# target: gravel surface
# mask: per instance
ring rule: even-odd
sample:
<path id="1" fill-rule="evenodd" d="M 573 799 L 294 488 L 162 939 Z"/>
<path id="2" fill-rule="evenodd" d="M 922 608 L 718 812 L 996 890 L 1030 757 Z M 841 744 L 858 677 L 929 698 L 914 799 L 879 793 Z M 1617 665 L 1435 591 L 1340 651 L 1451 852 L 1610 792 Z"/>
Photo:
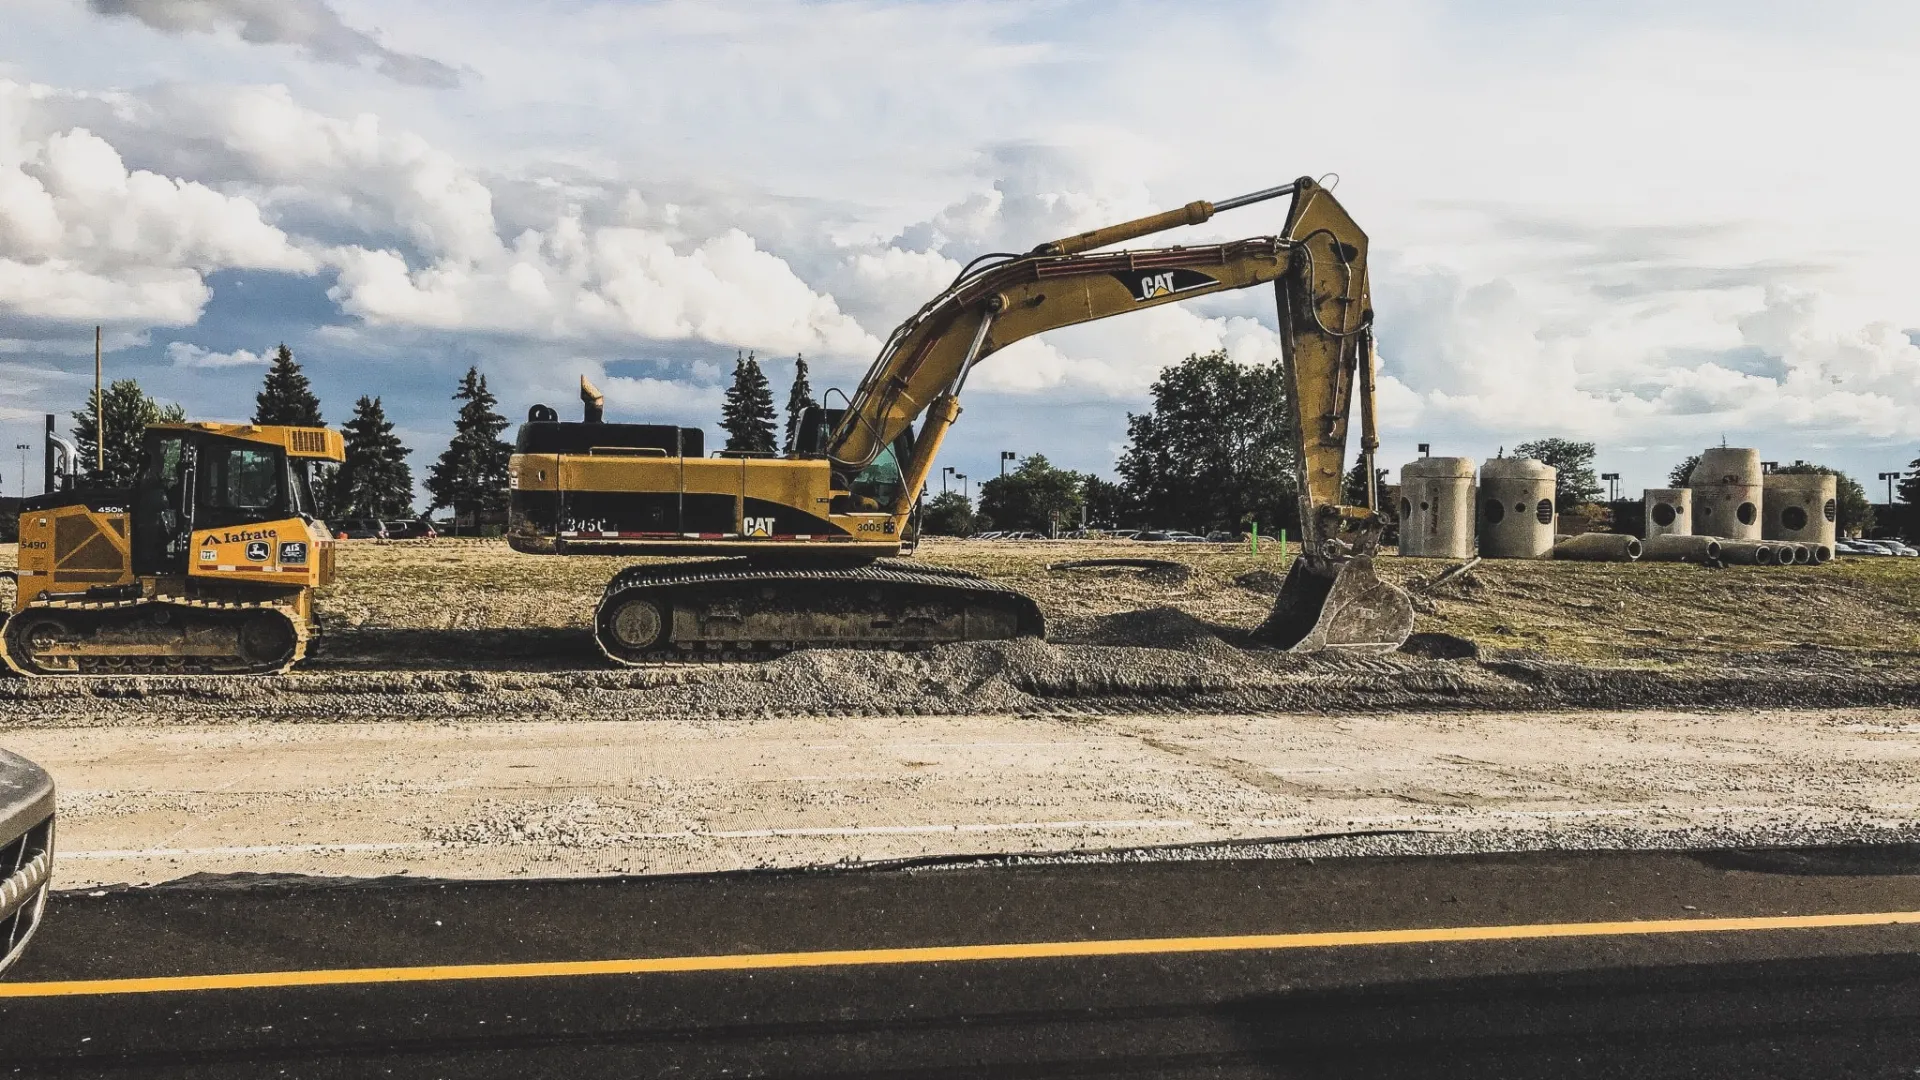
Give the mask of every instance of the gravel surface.
<path id="1" fill-rule="evenodd" d="M 459 722 L 292 724 L 164 724 L 18 730 L 6 743 L 47 766 L 60 781 L 62 885 L 162 881 L 197 872 L 480 877 L 692 872 L 971 856 L 1166 848 L 1170 858 L 1222 841 L 1271 843 L 1273 855 L 1489 850 L 1538 846 L 1748 846 L 1869 837 L 1909 840 L 1920 821 L 1920 711 L 1476 712 L 1369 714 L 677 718 L 636 721 L 465 718 Z"/>

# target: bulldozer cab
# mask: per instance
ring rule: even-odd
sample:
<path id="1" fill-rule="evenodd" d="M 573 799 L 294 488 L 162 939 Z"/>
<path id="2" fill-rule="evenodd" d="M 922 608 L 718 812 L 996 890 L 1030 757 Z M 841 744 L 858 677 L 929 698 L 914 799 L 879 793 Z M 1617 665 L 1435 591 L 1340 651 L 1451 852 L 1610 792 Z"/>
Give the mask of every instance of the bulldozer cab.
<path id="1" fill-rule="evenodd" d="M 281 446 L 186 428 L 155 427 L 145 436 L 145 463 L 134 493 L 132 529 L 134 573 L 141 576 L 187 574 L 195 531 L 260 523 L 295 517 L 312 518 L 314 507 L 307 459 L 289 456 Z"/>

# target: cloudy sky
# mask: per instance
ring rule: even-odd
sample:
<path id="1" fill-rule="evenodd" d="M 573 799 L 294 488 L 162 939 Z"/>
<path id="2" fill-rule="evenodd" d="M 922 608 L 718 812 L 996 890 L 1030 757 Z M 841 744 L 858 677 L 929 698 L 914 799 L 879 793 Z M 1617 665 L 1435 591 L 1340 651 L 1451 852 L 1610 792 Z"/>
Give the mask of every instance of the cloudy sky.
<path id="1" fill-rule="evenodd" d="M 1389 465 L 1411 457 L 1415 442 L 1474 458 L 1543 434 L 1591 438 L 1631 488 L 1659 482 L 1678 457 L 1720 440 L 1841 466 L 1866 482 L 1920 453 L 1920 233 L 1913 134 L 1901 122 L 1920 99 L 1920 5 L 1734 3 L 1549 5 L 1389 3 L 864 2 L 560 0 L 0 0 L 0 478 L 17 491 L 16 442 L 38 442 L 39 413 L 73 409 L 90 386 L 92 325 L 105 324 L 108 368 L 205 418 L 245 419 L 270 348 L 285 340 L 306 367 L 335 423 L 361 393 L 382 395 L 422 467 L 445 445 L 457 375 L 477 363 L 516 419 L 536 400 L 571 409 L 578 372 L 602 382 L 615 417 L 713 424 L 736 349 L 757 350 L 782 394 L 796 352 L 813 363 L 816 387 L 853 388 L 885 334 L 972 258 L 1185 203 L 1326 173 L 1372 238 Z M 1002 352 L 977 375 L 943 463 L 984 478 L 1004 448 L 1107 474 L 1160 366 L 1219 345 L 1249 363 L 1276 355 L 1270 292 L 1255 290 L 1061 332 Z M 1282 203 L 1225 214 L 1182 239 L 1259 235 L 1278 228 Z"/>

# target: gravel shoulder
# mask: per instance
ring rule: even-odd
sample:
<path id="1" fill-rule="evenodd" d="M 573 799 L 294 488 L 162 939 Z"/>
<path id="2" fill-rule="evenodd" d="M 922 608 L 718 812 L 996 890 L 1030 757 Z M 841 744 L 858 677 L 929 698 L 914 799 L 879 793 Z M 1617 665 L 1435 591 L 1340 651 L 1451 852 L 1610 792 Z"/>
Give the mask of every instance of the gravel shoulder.
<path id="1" fill-rule="evenodd" d="M 12 731 L 7 745 L 47 765 L 61 780 L 60 888 L 159 882 L 202 872 L 483 877 L 695 872 L 989 854 L 1043 854 L 1360 833 L 1370 835 L 1290 850 L 1335 853 L 1573 847 L 1765 845 L 1859 839 L 1920 839 L 1920 711 L 1406 713 L 1369 715 L 1238 715 L 815 717 L 625 721 L 482 720 L 312 724 L 176 724 Z"/>

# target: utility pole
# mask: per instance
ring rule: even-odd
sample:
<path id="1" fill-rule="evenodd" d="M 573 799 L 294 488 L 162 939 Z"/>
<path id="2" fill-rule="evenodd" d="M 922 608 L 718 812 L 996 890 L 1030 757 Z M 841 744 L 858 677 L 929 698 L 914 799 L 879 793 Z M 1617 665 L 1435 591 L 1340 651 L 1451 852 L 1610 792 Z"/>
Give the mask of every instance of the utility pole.
<path id="1" fill-rule="evenodd" d="M 15 445 L 16 449 L 20 451 L 19 494 L 22 499 L 26 498 L 27 453 L 30 448 L 28 443 L 22 442 Z"/>
<path id="2" fill-rule="evenodd" d="M 105 472 L 104 455 L 105 435 L 102 384 L 102 368 L 101 327 L 96 324 L 95 347 L 95 383 L 97 475 L 103 477 Z"/>

